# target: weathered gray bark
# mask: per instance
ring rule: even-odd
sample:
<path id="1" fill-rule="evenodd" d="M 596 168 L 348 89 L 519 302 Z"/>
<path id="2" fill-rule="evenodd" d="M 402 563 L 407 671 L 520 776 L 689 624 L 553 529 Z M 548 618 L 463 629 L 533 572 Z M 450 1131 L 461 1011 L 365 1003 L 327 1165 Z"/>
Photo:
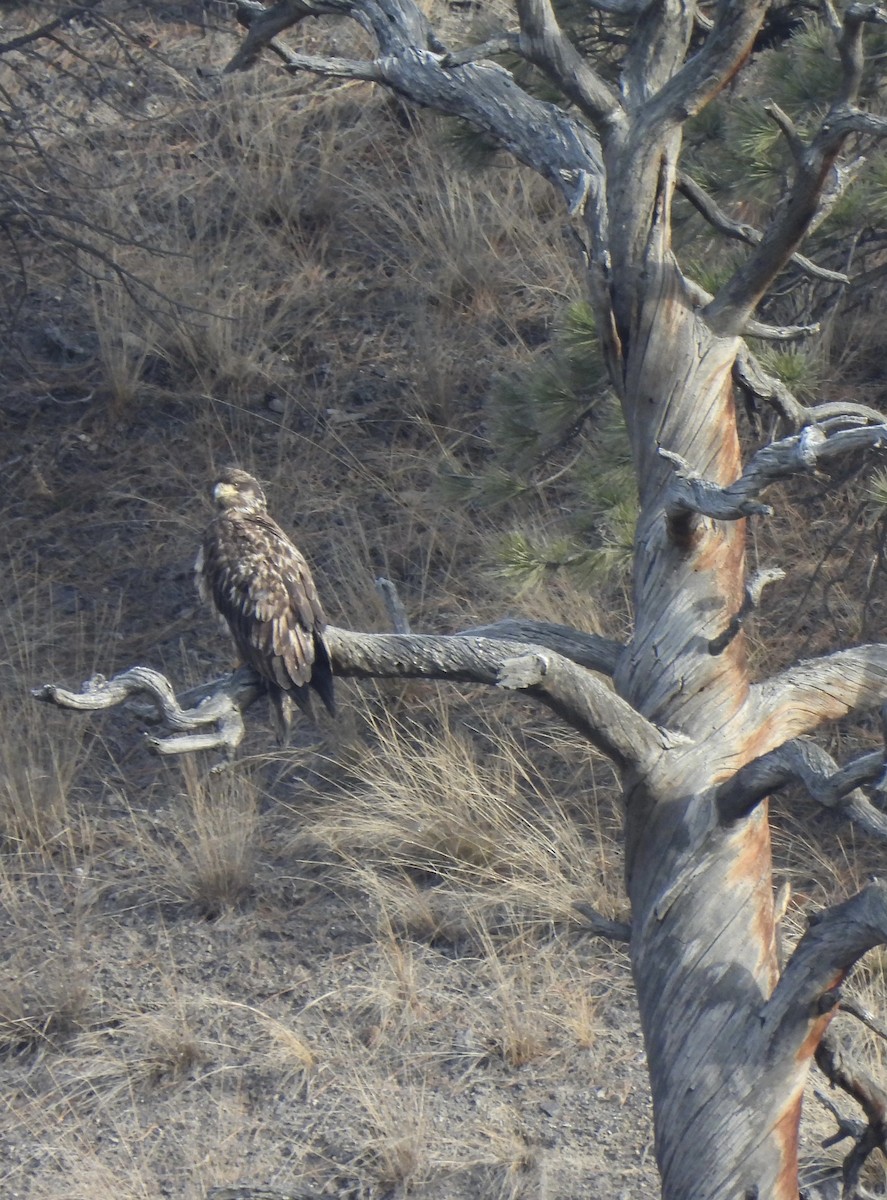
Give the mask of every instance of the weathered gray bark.
<path id="1" fill-rule="evenodd" d="M 830 10 L 844 78 L 820 129 L 804 142 L 777 109 L 772 113 L 792 148 L 796 171 L 767 227 L 759 232 L 729 220 L 679 170 L 682 126 L 741 71 L 765 13 L 765 0 L 722 0 L 699 50 L 689 51 L 697 13 L 688 0 L 591 0 L 600 11 L 636 14 L 618 85 L 607 82 L 569 43 L 548 0 L 517 0 L 518 26 L 478 48 L 450 52 L 411 0 L 281 0 L 270 8 L 241 0 L 237 12 L 250 31 L 229 69 L 248 68 L 267 46 L 290 68 L 374 81 L 421 104 L 468 119 L 552 182 L 581 223 L 588 248 L 588 283 L 611 376 L 622 403 L 637 472 L 640 512 L 635 550 L 632 635 L 625 647 L 539 627 L 514 627 L 500 641 L 487 630 L 446 638 L 328 632 L 334 668 L 342 676 L 414 675 L 526 688 L 610 755 L 622 773 L 626 824 L 626 877 L 632 910 L 631 953 L 652 1083 L 657 1155 L 665 1200 L 786 1200 L 797 1197 L 797 1132 L 802 1090 L 810 1063 L 831 1017 L 834 992 L 852 962 L 887 935 L 886 890 L 877 885 L 832 911 L 804 937 L 782 972 L 777 961 L 767 792 L 799 778 L 824 796 L 849 797 L 847 813 L 883 835 L 883 820 L 853 789 L 879 774 L 874 764 L 843 769 L 803 752 L 794 740 L 847 713 L 880 706 L 887 697 L 887 645 L 865 646 L 804 663 L 760 684 L 750 679 L 741 617 L 748 611 L 746 518 L 770 511 L 759 497 L 773 480 L 881 448 L 887 437 L 883 416 L 861 406 L 836 404 L 807 409 L 763 371 L 742 341 L 744 333 L 793 338 L 798 329 L 764 329 L 753 317 L 758 302 L 844 184 L 839 156 L 849 136 L 883 137 L 887 122 L 856 109 L 864 24 L 885 19 L 877 7 L 849 8 L 842 25 Z M 749 244 L 748 258 L 713 297 L 684 277 L 672 252 L 670 205 L 679 185 L 713 225 Z M 379 53 L 369 62 L 301 55 L 272 39 L 307 15 L 349 15 L 374 35 Z M 791 433 L 742 464 L 734 395 L 736 384 L 777 410 Z M 485 57 L 507 45 L 543 70 L 582 117 L 526 95 L 509 72 Z M 812 276 L 831 276 L 801 257 Z"/>

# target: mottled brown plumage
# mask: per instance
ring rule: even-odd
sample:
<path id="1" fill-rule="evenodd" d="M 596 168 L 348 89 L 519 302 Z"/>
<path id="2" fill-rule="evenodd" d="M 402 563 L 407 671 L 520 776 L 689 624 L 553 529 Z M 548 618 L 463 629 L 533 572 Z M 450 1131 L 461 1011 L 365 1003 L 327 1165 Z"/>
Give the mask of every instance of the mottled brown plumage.
<path id="1" fill-rule="evenodd" d="M 218 513 L 206 528 L 195 568 L 200 595 L 211 602 L 226 623 L 243 658 L 265 680 L 281 736 L 290 724 L 292 699 L 310 714 L 309 685 L 317 691 L 330 713 L 334 715 L 333 678 L 329 655 L 322 636 L 326 621 L 308 565 L 299 550 L 267 513 L 266 498 L 259 483 L 245 472 L 231 467 L 221 472 L 211 491 Z"/>

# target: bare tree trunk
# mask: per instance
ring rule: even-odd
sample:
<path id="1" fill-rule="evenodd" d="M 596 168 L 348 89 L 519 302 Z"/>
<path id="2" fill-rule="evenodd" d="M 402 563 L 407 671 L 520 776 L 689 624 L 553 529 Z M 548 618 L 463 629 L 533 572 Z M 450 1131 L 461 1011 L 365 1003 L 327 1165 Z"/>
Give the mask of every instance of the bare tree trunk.
<path id="1" fill-rule="evenodd" d="M 667 499 L 674 468 L 657 452 L 660 446 L 679 455 L 704 477 L 726 487 L 742 473 L 731 377 L 737 339 L 714 337 L 690 304 L 677 272 L 660 262 L 647 275 L 647 288 L 629 337 L 624 398 L 642 491 L 634 577 L 635 633 L 614 677 L 618 692 L 650 720 L 688 735 L 693 746 L 644 779 L 626 779 L 626 873 L 633 914 L 632 960 L 648 1054 L 656 1127 L 656 1149 L 666 1200 L 711 1200 L 750 1195 L 780 1199 L 797 1193 L 795 1142 L 788 1129 L 796 1121 L 803 1067 L 793 1088 L 779 1087 L 766 1104 L 760 1090 L 765 1064 L 750 1052 L 760 1029 L 759 1012 L 777 980 L 769 829 L 763 808 L 726 830 L 713 823 L 715 786 L 758 753 L 741 715 L 750 686 L 742 633 L 717 656 L 707 650 L 741 606 L 745 584 L 745 522 L 719 523 L 690 514 L 667 515 Z M 743 1116 L 724 1122 L 727 1108 Z"/>

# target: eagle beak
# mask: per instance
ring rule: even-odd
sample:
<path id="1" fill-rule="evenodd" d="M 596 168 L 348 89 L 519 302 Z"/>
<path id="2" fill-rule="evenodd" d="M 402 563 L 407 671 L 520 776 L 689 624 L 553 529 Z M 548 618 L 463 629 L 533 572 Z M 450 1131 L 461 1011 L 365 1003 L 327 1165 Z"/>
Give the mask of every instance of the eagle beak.
<path id="1" fill-rule="evenodd" d="M 212 495 L 214 500 L 219 504 L 236 496 L 237 490 L 231 483 L 219 482 L 214 486 Z"/>

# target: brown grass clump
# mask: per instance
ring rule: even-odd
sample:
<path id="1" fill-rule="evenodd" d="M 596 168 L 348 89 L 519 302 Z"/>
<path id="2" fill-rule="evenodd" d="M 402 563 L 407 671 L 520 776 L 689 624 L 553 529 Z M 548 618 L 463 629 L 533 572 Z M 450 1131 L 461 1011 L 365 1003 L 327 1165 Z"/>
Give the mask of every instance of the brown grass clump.
<path id="1" fill-rule="evenodd" d="M 173 896 L 194 904 L 201 914 L 212 919 L 243 904 L 252 894 L 254 877 L 258 820 L 256 795 L 248 780 L 231 773 L 213 774 L 199 778 L 193 762 L 185 761 L 182 772 L 185 790 L 177 799 L 170 815 L 169 831 L 176 842 L 154 850 Z"/>
<path id="2" fill-rule="evenodd" d="M 460 922 L 468 935 L 477 921 L 495 928 L 534 924 L 545 930 L 575 919 L 574 902 L 581 900 L 612 910 L 616 897 L 606 894 L 618 855 L 595 792 L 583 805 L 577 796 L 568 807 L 541 771 L 545 743 L 522 747 L 508 723 L 495 711 L 455 722 L 442 700 L 418 719 L 396 716 L 390 708 L 367 716 L 362 737 L 349 748 L 351 784 L 348 803 L 313 824 L 308 837 L 334 850 L 364 887 L 377 897 L 385 921 L 416 936 L 458 937 Z M 577 748 L 587 774 L 594 780 L 587 750 Z"/>

